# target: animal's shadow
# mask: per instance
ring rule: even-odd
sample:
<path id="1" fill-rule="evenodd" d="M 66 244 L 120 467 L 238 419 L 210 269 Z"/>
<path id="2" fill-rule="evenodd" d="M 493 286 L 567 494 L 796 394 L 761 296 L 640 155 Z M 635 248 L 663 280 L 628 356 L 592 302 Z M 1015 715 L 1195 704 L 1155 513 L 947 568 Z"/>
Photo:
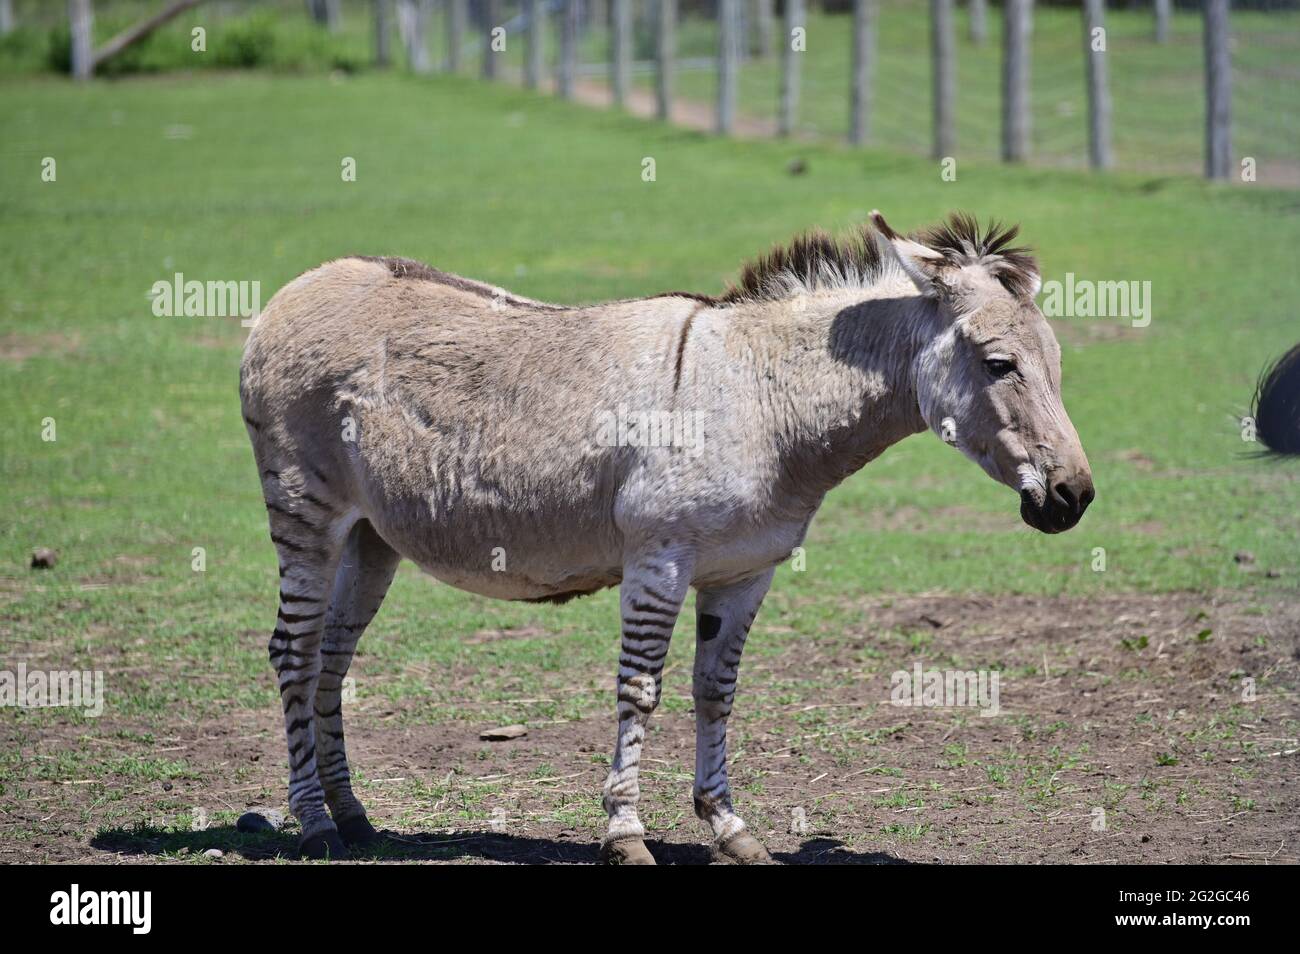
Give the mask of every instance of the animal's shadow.
<path id="1" fill-rule="evenodd" d="M 598 845 L 593 842 L 532 837 L 487 831 L 446 834 L 399 834 L 385 831 L 373 847 L 352 853 L 354 860 L 383 862 L 476 860 L 525 864 L 595 864 L 598 860 Z M 91 847 L 125 856 L 153 856 L 173 859 L 196 857 L 213 848 L 251 860 L 297 859 L 297 835 L 280 832 L 250 834 L 238 832 L 233 826 L 219 826 L 200 831 L 180 832 L 150 827 L 105 829 L 90 840 Z M 774 859 L 783 864 L 908 864 L 912 863 L 882 852 L 856 852 L 831 838 L 810 838 L 794 852 L 773 852 Z M 708 846 L 650 840 L 646 843 L 658 864 L 705 865 L 711 862 Z"/>

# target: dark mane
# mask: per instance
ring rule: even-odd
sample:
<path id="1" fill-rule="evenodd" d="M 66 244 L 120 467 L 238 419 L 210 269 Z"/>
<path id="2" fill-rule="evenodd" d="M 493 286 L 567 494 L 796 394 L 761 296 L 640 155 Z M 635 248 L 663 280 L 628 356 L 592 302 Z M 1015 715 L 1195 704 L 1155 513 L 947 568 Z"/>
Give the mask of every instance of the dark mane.
<path id="1" fill-rule="evenodd" d="M 865 224 L 847 236 L 838 239 L 820 230 L 810 231 L 744 265 L 739 280 L 719 297 L 672 291 L 656 297 L 683 296 L 717 307 L 744 301 L 772 301 L 786 299 L 800 289 L 808 291 L 837 287 L 869 287 L 878 281 L 892 264 L 883 258 L 874 229 Z M 914 240 L 944 254 L 948 265 L 985 264 L 1009 292 L 1021 298 L 1033 294 L 1038 273 L 1037 263 L 1027 248 L 1011 245 L 1018 233 L 1018 226 L 1004 226 L 993 220 L 984 231 L 973 216 L 955 212 L 946 222 L 913 235 Z"/>
<path id="2" fill-rule="evenodd" d="M 836 238 L 818 229 L 798 236 L 786 246 L 774 246 L 766 255 L 745 264 L 738 283 L 727 290 L 717 301 L 724 304 L 745 300 L 778 300 L 787 298 L 792 294 L 791 278 L 808 290 L 839 285 L 869 286 L 879 278 L 883 270 L 882 255 L 871 230 L 865 225 L 849 236 Z"/>
<path id="3" fill-rule="evenodd" d="M 983 233 L 976 218 L 966 213 L 958 212 L 951 215 L 945 223 L 922 231 L 915 236 L 916 241 L 944 254 L 950 264 L 957 266 L 982 262 L 986 263 L 1008 291 L 1019 297 L 1027 297 L 1032 294 L 1039 271 L 1037 263 L 1027 247 L 1010 245 L 1019 233 L 1019 225 L 1004 226 L 996 220 L 991 221 Z"/>

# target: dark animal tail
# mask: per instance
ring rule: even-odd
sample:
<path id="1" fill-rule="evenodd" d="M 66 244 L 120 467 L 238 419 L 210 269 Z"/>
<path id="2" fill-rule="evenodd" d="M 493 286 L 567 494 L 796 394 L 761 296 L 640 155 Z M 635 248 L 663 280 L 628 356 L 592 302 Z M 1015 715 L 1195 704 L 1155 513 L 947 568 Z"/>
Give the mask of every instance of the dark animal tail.
<path id="1" fill-rule="evenodd" d="M 1300 456 L 1300 345 L 1299 343 L 1264 371 L 1259 380 L 1253 402 L 1252 415 L 1255 421 L 1256 437 L 1275 455 Z"/>

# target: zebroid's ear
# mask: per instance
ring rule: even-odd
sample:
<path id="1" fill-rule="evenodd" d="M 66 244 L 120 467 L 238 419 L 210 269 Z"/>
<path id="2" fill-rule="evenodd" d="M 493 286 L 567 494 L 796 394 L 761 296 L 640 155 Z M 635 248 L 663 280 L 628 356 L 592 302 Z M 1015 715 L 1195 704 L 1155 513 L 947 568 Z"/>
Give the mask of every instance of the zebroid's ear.
<path id="1" fill-rule="evenodd" d="M 1013 264 L 1000 260 L 995 260 L 989 268 L 993 275 L 1010 287 L 1015 287 L 1030 300 L 1035 299 L 1042 290 L 1042 280 L 1040 274 L 1035 270 L 1028 270 Z"/>
<path id="2" fill-rule="evenodd" d="M 945 257 L 942 253 L 900 235 L 891 228 L 878 210 L 873 210 L 869 217 L 883 249 L 895 259 L 923 296 L 938 297 L 940 290 L 937 278 L 939 270 L 945 263 Z"/>

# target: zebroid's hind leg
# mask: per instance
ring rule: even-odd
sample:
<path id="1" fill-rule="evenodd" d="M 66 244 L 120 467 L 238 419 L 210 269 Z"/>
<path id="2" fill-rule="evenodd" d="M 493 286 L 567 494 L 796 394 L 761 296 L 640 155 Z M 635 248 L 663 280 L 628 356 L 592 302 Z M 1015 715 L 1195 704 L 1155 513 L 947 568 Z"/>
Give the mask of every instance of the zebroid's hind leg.
<path id="1" fill-rule="evenodd" d="M 308 492 L 287 472 L 264 470 L 263 480 L 272 538 L 279 555 L 281 577 L 277 623 L 269 644 L 269 658 L 276 671 L 283 712 L 288 750 L 290 809 L 301 825 L 299 851 L 305 858 L 345 858 L 349 854 L 325 806 L 325 794 L 318 776 L 315 718 L 316 695 L 321 669 L 321 641 L 340 548 L 333 527 L 341 521 L 336 509 L 320 494 Z"/>
<path id="2" fill-rule="evenodd" d="M 349 847 L 360 847 L 372 841 L 378 836 L 353 792 L 345 746 L 342 713 L 342 686 L 359 640 L 381 605 L 401 558 L 375 532 L 368 520 L 361 519 L 352 527 L 340 557 L 325 622 L 321 656 L 321 668 L 314 705 L 317 769 L 327 805 L 342 838 Z"/>

